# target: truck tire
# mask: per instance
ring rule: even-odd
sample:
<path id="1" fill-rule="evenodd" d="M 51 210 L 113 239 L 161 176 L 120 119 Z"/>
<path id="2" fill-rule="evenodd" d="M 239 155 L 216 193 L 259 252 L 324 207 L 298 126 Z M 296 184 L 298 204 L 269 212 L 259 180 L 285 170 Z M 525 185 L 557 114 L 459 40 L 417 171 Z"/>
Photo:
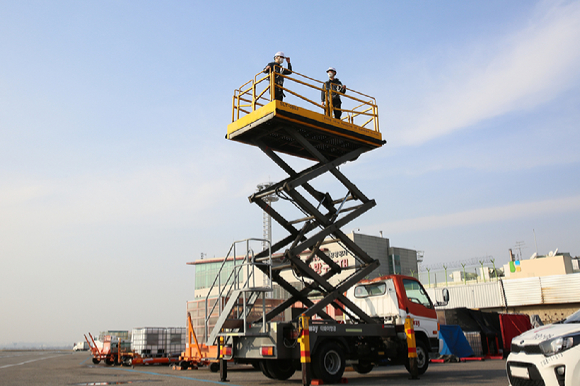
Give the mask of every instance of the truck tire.
<path id="1" fill-rule="evenodd" d="M 418 371 L 418 375 L 424 374 L 427 370 L 429 363 L 429 352 L 425 343 L 420 339 L 416 340 L 417 359 Z M 408 360 L 405 361 L 405 366 L 407 370 L 410 374 L 410 368 Z"/>
<path id="2" fill-rule="evenodd" d="M 94 358 L 92 360 L 93 364 L 98 365 L 100 363 L 100 359 Z"/>
<path id="3" fill-rule="evenodd" d="M 371 362 L 359 360 L 359 364 L 353 364 L 353 367 L 355 371 L 356 371 L 360 374 L 366 374 L 370 372 L 374 367 L 374 366 Z"/>
<path id="4" fill-rule="evenodd" d="M 262 372 L 266 377 L 270 379 L 274 379 L 274 376 L 269 372 L 269 368 L 266 364 L 267 360 L 261 360 L 259 363 L 259 367 Z"/>
<path id="5" fill-rule="evenodd" d="M 291 360 L 278 359 L 276 360 L 265 360 L 264 362 L 268 372 L 272 377 L 272 379 L 281 380 L 286 380 L 292 376 L 296 372 L 294 365 Z"/>
<path id="6" fill-rule="evenodd" d="M 210 362 L 209 368 L 211 372 L 215 373 L 220 371 L 220 363 L 218 362 L 212 362 L 211 364 Z"/>
<path id="7" fill-rule="evenodd" d="M 318 348 L 312 357 L 312 365 L 313 377 L 316 379 L 321 379 L 325 384 L 339 383 L 345 370 L 345 356 L 342 347 L 337 342 L 331 341 L 327 341 Z"/>

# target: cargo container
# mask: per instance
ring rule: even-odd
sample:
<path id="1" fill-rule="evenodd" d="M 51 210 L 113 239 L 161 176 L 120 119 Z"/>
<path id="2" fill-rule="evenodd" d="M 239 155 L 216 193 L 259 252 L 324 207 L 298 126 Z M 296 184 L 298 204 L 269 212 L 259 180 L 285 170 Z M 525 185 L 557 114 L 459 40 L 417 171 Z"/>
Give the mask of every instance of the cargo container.
<path id="1" fill-rule="evenodd" d="M 145 327 L 143 328 L 137 328 L 132 330 L 131 347 L 132 351 L 144 358 L 159 358 L 164 357 L 179 356 L 181 352 L 185 350 L 186 336 L 186 327 L 161 328 L 155 327 Z"/>

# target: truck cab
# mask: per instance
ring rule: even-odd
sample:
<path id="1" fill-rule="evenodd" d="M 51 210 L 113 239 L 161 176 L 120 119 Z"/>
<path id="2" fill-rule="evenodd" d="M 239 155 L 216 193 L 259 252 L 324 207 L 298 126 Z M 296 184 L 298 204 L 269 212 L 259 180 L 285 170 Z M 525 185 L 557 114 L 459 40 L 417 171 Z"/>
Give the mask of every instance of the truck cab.
<path id="1" fill-rule="evenodd" d="M 347 297 L 370 316 L 381 319 L 382 323 L 403 326 L 407 316 L 413 318 L 417 345 L 418 355 L 421 356 L 421 349 L 436 355 L 439 349 L 438 331 L 439 327 L 434 304 L 419 281 L 413 277 L 401 275 L 388 275 L 369 280 L 361 281 L 347 291 Z"/>

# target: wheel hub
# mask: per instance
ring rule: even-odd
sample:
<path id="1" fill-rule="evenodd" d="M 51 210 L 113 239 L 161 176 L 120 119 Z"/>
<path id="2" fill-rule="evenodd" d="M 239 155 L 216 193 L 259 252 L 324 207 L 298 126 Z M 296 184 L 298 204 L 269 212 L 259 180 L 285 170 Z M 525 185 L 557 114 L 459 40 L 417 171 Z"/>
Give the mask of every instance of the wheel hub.
<path id="1" fill-rule="evenodd" d="M 324 365 L 326 370 L 329 374 L 334 375 L 340 370 L 341 366 L 341 360 L 339 355 L 336 351 L 332 350 L 327 352 L 324 358 Z"/>

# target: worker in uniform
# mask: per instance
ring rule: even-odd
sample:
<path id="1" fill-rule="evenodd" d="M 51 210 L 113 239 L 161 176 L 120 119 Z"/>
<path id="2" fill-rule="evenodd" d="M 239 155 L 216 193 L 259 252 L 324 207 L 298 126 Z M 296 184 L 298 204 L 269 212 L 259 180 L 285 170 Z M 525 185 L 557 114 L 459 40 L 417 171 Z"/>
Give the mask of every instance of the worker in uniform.
<path id="1" fill-rule="evenodd" d="M 273 70 L 276 73 L 275 78 L 275 82 L 277 86 L 283 87 L 284 81 L 284 77 L 276 74 L 282 74 L 287 75 L 292 73 L 292 66 L 290 62 L 290 57 L 286 57 L 282 51 L 278 51 L 274 56 L 274 61 L 267 64 L 267 65 L 262 72 L 270 74 Z M 283 101 L 284 96 L 285 96 L 282 89 L 278 87 L 275 87 L 275 100 Z M 286 70 L 283 66 L 284 59 L 286 59 L 287 65 L 288 68 Z"/>
<path id="2" fill-rule="evenodd" d="M 328 67 L 327 74 L 330 79 L 323 84 L 323 89 L 321 95 L 322 104 L 325 108 L 325 111 L 327 115 L 331 116 L 330 105 L 330 101 L 332 97 L 332 107 L 334 111 L 334 115 L 336 119 L 340 119 L 342 114 L 341 107 L 342 102 L 341 101 L 340 95 L 346 93 L 346 86 L 342 84 L 338 78 L 335 78 L 336 74 L 336 69 L 332 67 Z"/>

